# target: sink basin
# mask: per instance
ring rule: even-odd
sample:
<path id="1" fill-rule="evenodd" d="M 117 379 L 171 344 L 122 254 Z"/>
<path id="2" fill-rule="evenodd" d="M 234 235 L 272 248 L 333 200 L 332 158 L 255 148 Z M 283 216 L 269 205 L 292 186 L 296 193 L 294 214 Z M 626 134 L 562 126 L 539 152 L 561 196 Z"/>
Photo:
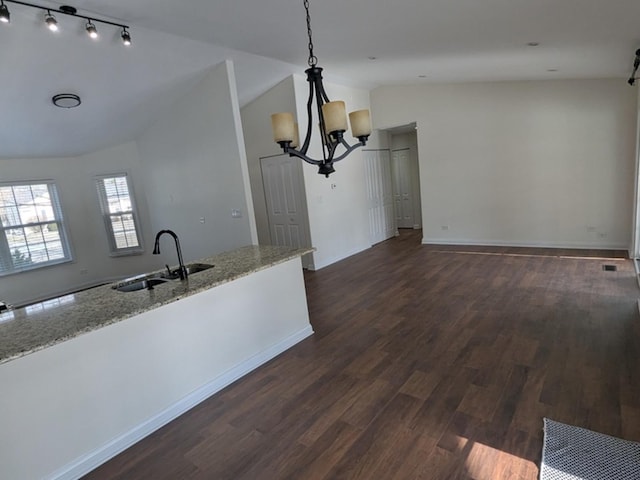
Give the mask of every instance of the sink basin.
<path id="1" fill-rule="evenodd" d="M 192 274 L 200 272 L 214 267 L 214 265 L 201 263 L 193 263 L 185 265 L 188 274 Z"/>
<path id="2" fill-rule="evenodd" d="M 122 292 L 129 292 L 136 291 L 144 289 L 151 289 L 155 286 L 169 281 L 168 279 L 156 277 L 149 278 L 142 278 L 122 281 L 112 287 L 116 290 Z"/>
<path id="3" fill-rule="evenodd" d="M 177 271 L 164 271 L 156 273 L 140 275 L 123 280 L 113 285 L 112 288 L 121 292 L 130 292 L 145 289 L 153 289 L 154 286 L 171 281 L 177 280 L 179 277 Z M 188 275 L 194 274 L 214 267 L 214 265 L 201 263 L 190 263 L 185 266 Z"/>

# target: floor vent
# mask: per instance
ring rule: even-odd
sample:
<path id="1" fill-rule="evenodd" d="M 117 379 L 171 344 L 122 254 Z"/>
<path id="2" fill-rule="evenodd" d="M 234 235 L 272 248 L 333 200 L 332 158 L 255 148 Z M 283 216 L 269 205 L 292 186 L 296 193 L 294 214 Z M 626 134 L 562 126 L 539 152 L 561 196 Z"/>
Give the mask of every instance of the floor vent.
<path id="1" fill-rule="evenodd" d="M 615 265 L 603 265 L 603 270 L 606 271 L 617 271 L 617 266 Z"/>

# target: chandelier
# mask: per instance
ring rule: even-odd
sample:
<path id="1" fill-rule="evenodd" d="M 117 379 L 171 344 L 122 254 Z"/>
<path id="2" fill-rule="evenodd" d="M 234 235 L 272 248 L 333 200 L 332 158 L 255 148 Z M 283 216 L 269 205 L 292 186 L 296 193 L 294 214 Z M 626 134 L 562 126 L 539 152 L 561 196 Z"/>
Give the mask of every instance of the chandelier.
<path id="1" fill-rule="evenodd" d="M 284 152 L 301 159 L 308 163 L 319 167 L 318 173 L 327 177 L 335 171 L 332 164 L 343 159 L 358 147 L 366 145 L 367 140 L 371 132 L 370 114 L 368 110 L 360 110 L 349 113 L 349 118 L 352 136 L 359 141 L 350 146 L 343 137 L 348 128 L 345 104 L 343 101 L 330 101 L 325 91 L 322 81 L 322 68 L 317 66 L 317 58 L 314 54 L 313 49 L 312 34 L 308 0 L 304 0 L 307 26 L 309 55 L 308 62 L 309 68 L 305 71 L 309 85 L 309 96 L 307 102 L 307 114 L 308 118 L 306 134 L 303 144 L 300 148 L 298 126 L 292 113 L 275 113 L 271 117 L 274 139 L 282 148 Z M 318 119 L 317 123 L 322 141 L 323 158 L 319 160 L 312 159 L 307 154 L 311 139 L 312 129 L 315 124 L 313 110 L 313 102 L 315 101 Z"/>

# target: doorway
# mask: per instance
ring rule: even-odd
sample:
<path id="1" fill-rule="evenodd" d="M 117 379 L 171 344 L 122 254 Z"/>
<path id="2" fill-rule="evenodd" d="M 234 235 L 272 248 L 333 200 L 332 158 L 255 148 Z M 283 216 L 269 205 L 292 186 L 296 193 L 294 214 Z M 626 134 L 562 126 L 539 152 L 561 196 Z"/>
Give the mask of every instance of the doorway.
<path id="1" fill-rule="evenodd" d="M 285 246 L 296 248 L 310 247 L 309 224 L 301 162 L 285 154 L 267 157 L 261 157 L 260 161 L 270 235 L 272 245 Z M 309 267 L 310 261 L 310 255 L 304 255 L 303 260 L 303 267 Z"/>
<path id="2" fill-rule="evenodd" d="M 421 203 L 417 137 L 415 126 L 411 126 L 410 129 L 404 128 L 391 131 L 390 141 L 391 145 L 391 158 L 393 185 L 394 208 L 397 228 L 421 229 L 422 225 Z"/>
<path id="3" fill-rule="evenodd" d="M 388 149 L 380 150 L 363 150 L 368 206 L 370 233 L 370 243 L 373 245 L 397 235 L 394 213 L 393 194 L 390 154 Z"/>

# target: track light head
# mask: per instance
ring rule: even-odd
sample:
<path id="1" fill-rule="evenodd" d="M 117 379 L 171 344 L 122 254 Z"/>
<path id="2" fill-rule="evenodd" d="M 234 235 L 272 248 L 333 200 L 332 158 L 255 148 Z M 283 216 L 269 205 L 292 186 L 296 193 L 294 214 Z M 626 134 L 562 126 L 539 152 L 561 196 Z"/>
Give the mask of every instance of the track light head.
<path id="1" fill-rule="evenodd" d="M 49 29 L 54 32 L 58 31 L 58 27 L 56 18 L 48 11 L 48 12 L 45 18 L 45 21 Z"/>
<path id="2" fill-rule="evenodd" d="M 90 38 L 95 39 L 99 38 L 98 37 L 97 27 L 93 24 L 91 20 L 89 20 L 86 25 L 86 30 Z"/>
<path id="3" fill-rule="evenodd" d="M 126 46 L 130 46 L 131 44 L 131 37 L 125 26 L 122 31 L 121 36 L 123 43 Z"/>
<path id="4" fill-rule="evenodd" d="M 3 1 L 0 5 L 0 22 L 7 23 L 11 22 L 10 21 L 10 13 L 7 6 L 5 5 Z"/>

